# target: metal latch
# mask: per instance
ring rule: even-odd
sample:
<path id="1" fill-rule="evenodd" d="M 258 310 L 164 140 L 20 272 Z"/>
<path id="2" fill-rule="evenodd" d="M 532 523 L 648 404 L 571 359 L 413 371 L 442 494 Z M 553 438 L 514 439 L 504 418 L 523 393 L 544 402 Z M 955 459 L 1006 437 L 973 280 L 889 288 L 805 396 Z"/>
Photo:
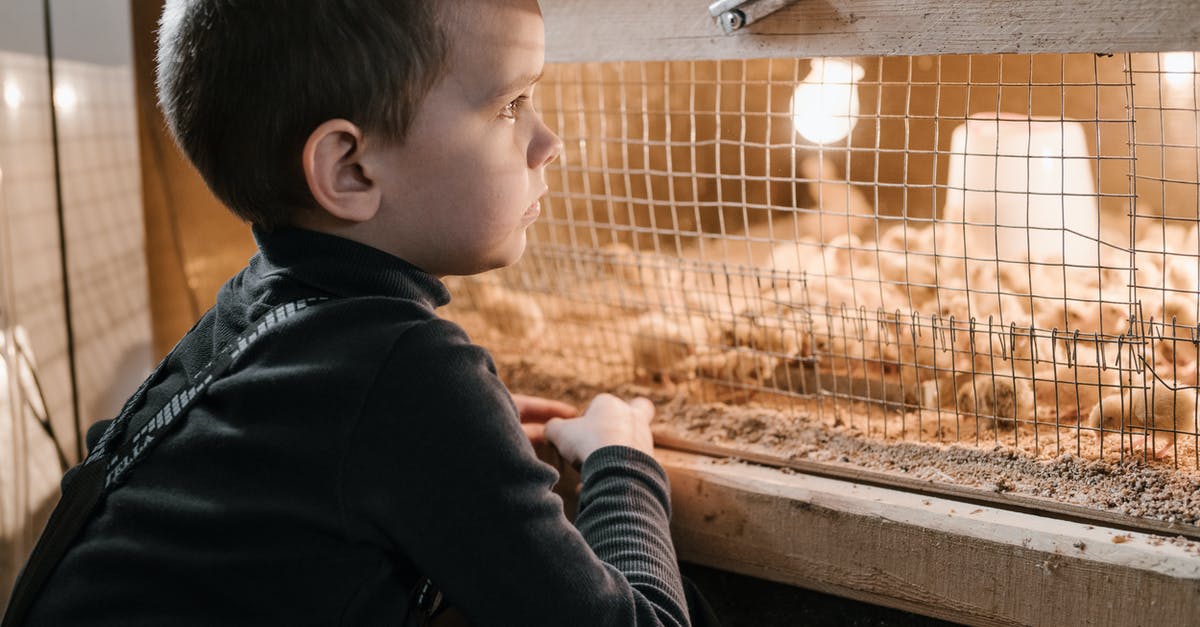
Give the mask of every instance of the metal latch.
<path id="1" fill-rule="evenodd" d="M 711 15 L 717 18 L 726 34 L 730 34 L 749 24 L 761 19 L 796 1 L 794 0 L 719 0 L 709 5 L 709 11 Z"/>

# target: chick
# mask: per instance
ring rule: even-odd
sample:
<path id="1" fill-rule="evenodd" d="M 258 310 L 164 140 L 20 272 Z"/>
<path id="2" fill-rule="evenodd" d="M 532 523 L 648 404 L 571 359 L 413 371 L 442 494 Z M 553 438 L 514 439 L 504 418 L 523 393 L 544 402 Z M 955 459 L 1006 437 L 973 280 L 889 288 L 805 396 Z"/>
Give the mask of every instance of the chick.
<path id="1" fill-rule="evenodd" d="M 1197 292 L 1200 282 L 1196 259 L 1173 254 L 1165 259 L 1162 293 L 1155 296 L 1151 302 L 1157 313 L 1155 317 L 1164 324 L 1163 334 L 1167 341 L 1158 343 L 1158 358 L 1182 367 L 1197 360 L 1197 347 L 1192 341 L 1196 326 L 1200 304 Z"/>
<path id="2" fill-rule="evenodd" d="M 956 316 L 953 321 L 948 316 L 937 318 L 927 318 L 924 327 L 919 330 L 919 339 L 931 348 L 931 353 L 922 357 L 918 356 L 919 363 L 941 369 L 971 369 L 970 358 L 970 333 L 966 330 L 970 327 Z M 928 335 L 928 341 L 923 337 Z"/>
<path id="3" fill-rule="evenodd" d="M 862 240 L 856 235 L 852 233 L 842 233 L 831 238 L 822 250 L 824 272 L 831 277 L 847 277 L 864 275 L 874 268 L 868 268 L 869 265 L 856 256 L 863 250 Z"/>
<path id="4" fill-rule="evenodd" d="M 774 316 L 761 315 L 749 310 L 744 310 L 723 325 L 720 341 L 726 346 L 739 347 L 786 356 L 794 356 L 800 353 L 801 346 L 801 332 L 797 325 L 786 319 Z"/>
<path id="5" fill-rule="evenodd" d="M 1181 434 L 1194 436 L 1197 432 L 1197 390 L 1193 388 L 1179 388 L 1156 380 L 1151 386 L 1130 388 L 1121 393 L 1112 394 L 1104 397 L 1088 416 L 1087 426 L 1098 429 L 1111 430 L 1123 430 L 1132 433 L 1143 431 L 1156 442 L 1163 442 L 1155 453 L 1155 458 L 1162 458 L 1175 447 L 1177 436 Z"/>
<path id="6" fill-rule="evenodd" d="M 1014 426 L 1017 420 L 1028 420 L 1032 415 L 1034 393 L 1030 383 L 1026 378 L 996 373 L 979 373 L 959 387 L 957 395 L 958 411 L 962 413 L 973 413 L 983 419 L 996 425 L 1008 427 Z"/>
<path id="7" fill-rule="evenodd" d="M 639 282 L 640 276 L 637 256 L 631 247 L 626 244 L 618 242 L 612 242 L 598 248 L 597 252 L 599 259 L 599 267 L 602 272 L 629 283 Z"/>
<path id="8" fill-rule="evenodd" d="M 1054 343 L 1050 335 L 1027 326 L 976 323 L 960 334 L 967 340 L 962 343 L 961 351 L 975 370 L 987 372 L 991 371 L 1011 373 L 1020 372 L 1027 376 L 1031 373 L 1044 372 L 1053 365 Z M 1057 353 L 1059 361 L 1063 359 L 1062 348 Z"/>
<path id="9" fill-rule="evenodd" d="M 1178 250 L 1186 254 L 1200 254 L 1200 224 L 1192 223 L 1186 231 Z"/>
<path id="10" fill-rule="evenodd" d="M 1067 318 L 1069 322 L 1086 333 L 1096 332 L 1109 336 L 1118 336 L 1124 334 L 1129 328 L 1130 309 L 1128 304 L 1121 301 L 1121 297 L 1101 296 L 1106 299 L 1099 303 L 1085 303 L 1073 302 L 1067 308 Z"/>
<path id="11" fill-rule="evenodd" d="M 708 332 L 704 320 L 697 317 L 684 317 L 672 318 L 656 312 L 641 316 L 637 321 L 630 338 L 634 366 L 638 373 L 669 384 L 672 376 L 691 376 L 693 367 L 688 359 L 697 352 L 698 345 L 707 340 Z"/>
<path id="12" fill-rule="evenodd" d="M 1040 407 L 1056 411 L 1060 419 L 1065 420 L 1084 416 L 1103 396 L 1119 388 L 1120 370 L 1117 365 L 1117 348 L 1108 346 L 1103 354 L 1094 346 L 1080 342 L 1075 344 L 1071 362 L 1067 360 L 1067 348 L 1060 342 L 1052 360 L 1049 351 L 1041 352 L 1035 369 L 1034 386 L 1035 396 Z"/>
<path id="13" fill-rule="evenodd" d="M 820 245 L 802 238 L 801 240 L 782 242 L 774 245 L 771 250 L 768 266 L 772 272 L 771 277 L 772 286 L 777 288 L 789 281 L 795 281 L 811 270 L 822 271 L 820 267 L 813 268 L 809 267 L 820 251 Z"/>
<path id="14" fill-rule="evenodd" d="M 1194 294 L 1186 294 L 1167 292 L 1162 297 L 1160 314 L 1162 323 L 1162 339 L 1155 343 L 1156 358 L 1165 365 L 1182 368 L 1197 361 L 1197 344 L 1193 343 L 1197 321 L 1197 310 L 1200 306 Z M 1196 289 L 1195 284 L 1191 289 Z"/>
<path id="15" fill-rule="evenodd" d="M 1191 255 L 1171 254 L 1165 258 L 1163 269 L 1163 286 L 1171 291 L 1190 292 L 1194 293 L 1200 280 L 1200 271 L 1197 267 L 1197 259 Z"/>
<path id="16" fill-rule="evenodd" d="M 762 382 L 773 376 L 779 360 L 775 357 L 750 350 L 736 348 L 718 350 L 702 351 L 688 358 L 698 374 L 720 381 L 740 383 Z"/>
<path id="17" fill-rule="evenodd" d="M 541 334 L 545 328 L 545 318 L 541 308 L 529 295 L 521 294 L 500 285 L 475 281 L 465 282 L 472 304 L 482 314 L 489 325 L 505 334 L 518 339 L 532 338 Z"/>
<path id="18" fill-rule="evenodd" d="M 1074 300 L 1057 297 L 1044 297 L 1040 295 L 1032 298 L 1034 306 L 1032 320 L 1037 327 L 1045 330 L 1056 329 L 1062 334 L 1070 334 L 1076 331 L 1085 334 L 1099 333 L 1108 336 L 1116 336 L 1125 333 L 1129 327 L 1129 305 L 1121 301 L 1120 297 L 1107 297 L 1102 294 L 1094 294 L 1086 300 Z"/>
<path id="19" fill-rule="evenodd" d="M 896 226 L 883 232 L 880 236 L 878 244 L 878 273 L 880 280 L 892 285 L 903 286 L 901 297 L 906 296 L 912 304 L 928 302 L 935 295 L 937 282 L 936 267 L 932 255 L 932 249 L 922 248 L 930 242 L 924 231 L 931 231 L 914 227 Z"/>
<path id="20" fill-rule="evenodd" d="M 804 325 L 807 337 L 803 338 L 805 345 L 811 347 L 814 355 L 838 367 L 848 366 L 853 367 L 869 364 L 878 364 L 882 358 L 880 351 L 883 343 L 878 324 L 862 316 L 858 310 L 827 307 L 812 312 L 811 327 Z"/>
<path id="21" fill-rule="evenodd" d="M 1133 275 L 1135 290 L 1135 302 L 1142 302 L 1150 306 L 1161 301 L 1162 292 L 1166 279 L 1164 269 L 1161 264 L 1163 259 L 1154 255 L 1138 256 L 1138 266 Z M 1148 317 L 1150 311 L 1146 310 L 1143 315 Z"/>
<path id="22" fill-rule="evenodd" d="M 972 311 L 977 320 L 986 322 L 990 317 L 995 324 L 1005 326 L 1011 323 L 1023 326 L 1029 322 L 1028 305 L 1027 288 L 1021 288 L 1022 284 L 1028 285 L 1016 270 L 1007 265 L 997 267 L 989 265 L 980 265 L 972 268 L 969 286 L 970 303 Z"/>
<path id="23" fill-rule="evenodd" d="M 971 314 L 970 298 L 965 290 L 958 288 L 946 287 L 937 291 L 934 298 L 926 303 L 914 305 L 919 314 L 927 316 L 935 314 L 941 319 L 947 322 L 953 317 L 956 326 L 966 324 L 970 320 Z"/>
<path id="24" fill-rule="evenodd" d="M 1095 303 L 1113 301 L 1120 302 L 1128 297 L 1128 272 L 1110 268 L 1082 267 L 1054 264 L 1032 265 L 1026 273 L 1018 271 L 1017 274 L 1027 274 L 1026 280 L 1031 287 L 1032 312 L 1038 327 L 1048 329 L 1073 330 L 1081 327 L 1068 319 L 1068 305 L 1080 305 L 1083 309 L 1071 313 L 1084 319 L 1097 317 L 1095 313 L 1087 315 L 1088 311 L 1094 311 Z M 1093 322 L 1083 330 L 1090 332 L 1096 330 Z M 1105 263 L 1114 263 L 1107 260 L 1101 260 Z"/>
<path id="25" fill-rule="evenodd" d="M 1137 231 L 1137 237 L 1135 241 L 1135 249 L 1140 253 L 1152 253 L 1148 256 L 1154 256 L 1154 253 L 1169 253 L 1181 250 L 1193 253 L 1197 251 L 1193 237 L 1193 226 L 1182 222 L 1171 220 L 1164 220 L 1158 217 L 1143 217 L 1134 225 Z M 1149 210 L 1139 208 L 1139 215 L 1147 216 Z"/>
<path id="26" fill-rule="evenodd" d="M 599 268 L 603 276 L 610 277 L 618 281 L 616 292 L 618 302 L 624 306 L 644 310 L 650 307 L 684 307 L 683 273 L 676 258 L 636 251 L 624 243 L 611 243 L 598 248 Z"/>
<path id="27" fill-rule="evenodd" d="M 920 406 L 925 409 L 936 410 L 954 408 L 958 402 L 958 391 L 965 383 L 969 383 L 974 376 L 969 372 L 954 372 L 929 378 L 920 383 Z M 966 399 L 974 403 L 974 394 L 972 390 L 971 395 Z"/>
<path id="28" fill-rule="evenodd" d="M 808 311 L 823 309 L 827 306 L 840 310 L 844 306 L 851 308 L 856 307 L 856 296 L 849 282 L 839 277 L 825 277 L 817 275 L 807 275 L 804 279 L 792 282 L 787 288 L 776 290 L 767 295 L 768 300 L 778 305 Z"/>

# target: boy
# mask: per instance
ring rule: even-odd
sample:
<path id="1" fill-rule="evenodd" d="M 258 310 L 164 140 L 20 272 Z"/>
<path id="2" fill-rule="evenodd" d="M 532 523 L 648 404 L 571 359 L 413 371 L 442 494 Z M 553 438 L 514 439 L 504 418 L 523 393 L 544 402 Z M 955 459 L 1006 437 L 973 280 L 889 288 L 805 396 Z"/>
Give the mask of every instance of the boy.
<path id="1" fill-rule="evenodd" d="M 601 395 L 579 419 L 564 403 L 508 395 L 486 353 L 433 311 L 450 299 L 439 277 L 483 272 L 518 260 L 546 189 L 543 172 L 562 147 L 530 104 L 542 66 L 544 40 L 537 0 L 169 0 L 160 29 L 159 98 L 174 135 L 218 197 L 253 225 L 260 252 L 220 292 L 216 304 L 184 338 L 129 406 L 132 433 L 228 344 L 279 305 L 303 299 L 326 298 L 252 345 L 106 494 L 35 599 L 28 625 L 414 625 L 443 598 L 472 625 L 687 625 L 684 593 L 669 535 L 667 478 L 651 456 L 650 402 Z M 519 420 L 546 421 L 544 435 L 570 463 L 582 464 L 583 484 L 576 527 L 569 524 L 551 490 L 556 473 L 536 458 Z M 103 425 L 89 434 L 89 448 L 104 448 Z"/>

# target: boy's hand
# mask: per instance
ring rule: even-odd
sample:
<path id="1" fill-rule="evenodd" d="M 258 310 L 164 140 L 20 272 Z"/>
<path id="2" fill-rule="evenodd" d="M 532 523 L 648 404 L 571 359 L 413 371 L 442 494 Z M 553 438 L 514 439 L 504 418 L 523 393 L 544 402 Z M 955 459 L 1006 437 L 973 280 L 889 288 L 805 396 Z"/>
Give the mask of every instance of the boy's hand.
<path id="1" fill-rule="evenodd" d="M 591 453 L 600 448 L 611 445 L 622 445 L 631 447 L 653 455 L 653 440 L 649 424 L 656 410 L 647 398 L 636 398 L 628 403 L 610 394 L 599 394 L 592 402 L 582 417 L 572 419 L 552 418 L 546 423 L 544 433 L 547 440 L 554 445 L 565 460 L 576 466 L 581 465 Z"/>
<path id="2" fill-rule="evenodd" d="M 565 402 L 513 393 L 512 398 L 517 408 L 522 426 L 532 443 L 537 444 L 544 441 L 544 424 L 549 420 L 555 418 L 571 418 L 578 415 L 578 409 Z"/>

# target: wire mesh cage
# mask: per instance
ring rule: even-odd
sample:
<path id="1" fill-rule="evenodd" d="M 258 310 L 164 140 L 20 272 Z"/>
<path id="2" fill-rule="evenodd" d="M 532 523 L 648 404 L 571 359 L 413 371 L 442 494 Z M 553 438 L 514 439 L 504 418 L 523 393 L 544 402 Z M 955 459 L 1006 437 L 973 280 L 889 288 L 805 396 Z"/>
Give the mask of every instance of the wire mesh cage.
<path id="1" fill-rule="evenodd" d="M 133 73 L 125 36 L 108 32 L 120 19 L 97 26 L 92 15 L 121 16 L 119 1 L 62 14 L 59 26 L 76 19 L 92 36 L 70 48 L 72 54 L 51 59 L 39 38 L 33 42 L 12 36 L 16 32 L 46 33 L 47 13 L 22 9 L 0 10 L 0 203 L 0 607 L 6 603 L 13 582 L 57 501 L 64 471 L 82 458 L 84 430 L 94 421 L 111 416 L 151 367 L 149 318 Z M 112 55 L 91 49 L 104 47 L 114 41 Z"/>
<path id="2" fill-rule="evenodd" d="M 12 240 L 4 204 L 3 175 L 0 171 L 0 310 L 0 589 L 4 590 L 0 598 L 4 600 L 49 513 L 61 475 L 68 463 L 48 416 L 45 397 L 29 335 L 14 317 L 12 262 L 8 257 Z"/>
<path id="3" fill-rule="evenodd" d="M 560 64 L 549 66 L 538 96 L 546 122 L 565 140 L 564 154 L 546 173 L 551 190 L 522 261 L 512 268 L 465 283 L 453 311 L 478 340 L 492 348 L 512 385 L 524 391 L 576 394 L 614 388 L 650 393 L 666 404 L 659 420 L 660 441 L 707 442 L 742 456 L 876 468 L 895 475 L 919 465 L 931 480 L 1009 490 L 1002 463 L 971 471 L 904 459 L 988 453 L 1027 463 L 1025 474 L 1055 478 L 1046 461 L 1093 469 L 1135 461 L 1192 497 L 1163 496 L 1160 511 L 1104 505 L 1166 519 L 1200 520 L 1189 479 L 1197 468 L 1197 315 L 1200 311 L 1198 222 L 1200 131 L 1195 53 L 928 56 Z M 1092 497 L 1070 487 L 1048 490 L 1030 481 L 1029 493 L 1083 502 Z"/>

